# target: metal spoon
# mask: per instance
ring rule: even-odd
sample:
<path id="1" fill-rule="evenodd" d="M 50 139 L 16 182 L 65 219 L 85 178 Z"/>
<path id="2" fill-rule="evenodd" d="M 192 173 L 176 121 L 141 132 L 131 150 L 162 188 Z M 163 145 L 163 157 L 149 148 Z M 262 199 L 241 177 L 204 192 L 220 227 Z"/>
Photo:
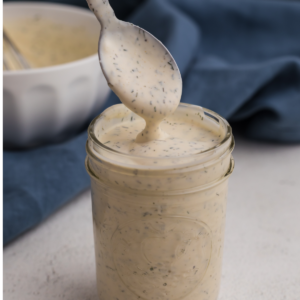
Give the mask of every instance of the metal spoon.
<path id="1" fill-rule="evenodd" d="M 22 55 L 16 46 L 8 36 L 6 32 L 3 27 L 3 40 L 4 46 L 6 51 L 4 51 L 3 52 L 3 65 L 5 70 L 9 70 L 13 69 L 9 66 L 10 57 L 14 64 L 18 66 L 22 69 L 31 69 L 30 65 L 27 61 Z M 7 54 L 10 56 L 8 57 L 7 58 Z"/>
<path id="2" fill-rule="evenodd" d="M 145 119 L 148 127 L 159 126 L 160 121 L 176 109 L 180 101 L 182 89 L 182 82 L 180 72 L 176 63 L 169 51 L 162 43 L 151 34 L 145 30 L 132 24 L 117 19 L 112 8 L 107 0 L 87 0 L 90 9 L 94 13 L 101 25 L 101 29 L 98 48 L 99 61 L 104 75 L 110 87 L 128 108 Z"/>

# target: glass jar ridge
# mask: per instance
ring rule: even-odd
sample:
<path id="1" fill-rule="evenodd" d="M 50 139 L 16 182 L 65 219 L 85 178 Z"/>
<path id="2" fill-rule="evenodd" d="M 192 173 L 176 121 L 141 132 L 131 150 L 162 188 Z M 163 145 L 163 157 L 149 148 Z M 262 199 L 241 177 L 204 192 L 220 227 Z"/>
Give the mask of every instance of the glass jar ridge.
<path id="1" fill-rule="evenodd" d="M 234 163 L 230 156 L 234 146 L 234 140 L 231 129 L 228 122 L 212 111 L 197 106 L 186 104 L 180 104 L 177 110 L 192 111 L 198 117 L 198 113 L 214 125 L 219 126 L 220 130 L 223 134 L 223 139 L 219 145 L 205 151 L 192 155 L 173 158 L 156 158 L 157 164 L 153 166 L 146 162 L 154 159 L 147 157 L 140 157 L 115 151 L 99 141 L 96 133 L 99 127 L 103 128 L 106 119 L 119 121 L 124 118 L 129 119 L 138 117 L 123 105 L 119 104 L 109 108 L 102 114 L 93 120 L 88 130 L 88 140 L 86 146 L 87 155 L 86 168 L 90 175 L 95 177 L 107 185 L 126 189 L 150 192 L 173 192 L 183 189 L 196 189 L 206 185 L 212 184 L 223 178 L 231 170 Z M 137 185 L 135 177 L 146 178 L 152 182 L 144 186 L 143 184 Z M 159 184 L 154 181 L 157 174 L 165 180 Z M 196 176 L 194 181 L 183 180 L 190 174 Z M 114 108 L 113 115 L 110 115 L 110 111 Z M 172 190 L 168 182 L 172 181 Z"/>

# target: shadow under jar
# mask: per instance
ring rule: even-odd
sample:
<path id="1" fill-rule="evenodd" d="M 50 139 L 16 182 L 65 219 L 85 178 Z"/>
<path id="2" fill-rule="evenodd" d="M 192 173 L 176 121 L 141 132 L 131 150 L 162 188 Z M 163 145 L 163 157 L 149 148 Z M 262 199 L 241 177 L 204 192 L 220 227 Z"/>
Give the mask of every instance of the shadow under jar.
<path id="1" fill-rule="evenodd" d="M 121 122 L 125 123 L 140 118 L 120 103 L 109 108 L 92 121 L 88 130 L 86 168 L 91 178 L 93 216 L 98 292 L 100 299 L 131 300 L 135 299 L 158 300 L 175 300 L 179 299 L 196 300 L 216 300 L 219 293 L 224 236 L 228 179 L 234 168 L 234 163 L 231 153 L 234 147 L 234 140 L 229 123 L 217 114 L 201 107 L 187 104 L 180 104 L 178 108 L 167 120 L 177 121 L 187 115 L 193 118 L 192 122 L 201 122 L 202 126 L 217 132 L 221 137 L 221 142 L 213 147 L 193 155 L 177 157 L 144 157 L 121 153 L 110 148 L 100 141 L 101 132 L 108 130 Z"/>

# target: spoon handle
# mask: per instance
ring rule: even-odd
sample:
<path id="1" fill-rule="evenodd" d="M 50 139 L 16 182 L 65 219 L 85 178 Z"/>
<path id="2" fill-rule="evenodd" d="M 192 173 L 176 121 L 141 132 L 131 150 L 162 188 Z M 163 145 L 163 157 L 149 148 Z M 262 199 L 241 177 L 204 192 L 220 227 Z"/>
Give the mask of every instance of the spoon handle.
<path id="1" fill-rule="evenodd" d="M 15 69 L 16 65 L 22 69 L 31 69 L 30 65 L 20 52 L 16 46 L 9 37 L 6 32 L 4 28 L 3 29 L 3 43 L 5 47 L 3 48 L 9 53 L 9 57 L 13 60 L 13 69 Z M 6 55 L 4 50 L 3 55 L 3 61 L 4 67 L 8 70 L 10 69 L 9 64 L 6 62 L 10 60 L 8 58 L 6 61 Z"/>
<path id="2" fill-rule="evenodd" d="M 101 25 L 101 28 L 105 29 L 117 21 L 117 19 L 113 10 L 111 6 L 110 5 L 108 0 L 86 0 L 91 11 L 94 13 Z"/>

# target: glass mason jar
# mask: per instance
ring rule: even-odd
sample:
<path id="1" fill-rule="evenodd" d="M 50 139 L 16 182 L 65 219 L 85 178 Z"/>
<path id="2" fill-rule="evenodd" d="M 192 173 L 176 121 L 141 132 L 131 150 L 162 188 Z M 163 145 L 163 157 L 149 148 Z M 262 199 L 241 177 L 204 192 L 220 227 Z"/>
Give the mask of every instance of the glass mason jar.
<path id="1" fill-rule="evenodd" d="M 192 122 L 201 121 L 206 127 L 219 132 L 222 137 L 222 142 L 214 147 L 203 152 L 185 157 L 150 158 L 121 153 L 111 149 L 97 139 L 102 130 L 106 130 L 121 122 L 130 121 L 140 118 L 123 105 L 119 104 L 109 108 L 91 122 L 88 132 L 86 168 L 91 178 L 93 216 L 98 292 L 100 299 L 123 300 L 143 299 L 148 300 L 174 300 L 178 299 L 197 300 L 217 300 L 220 283 L 226 209 L 228 179 L 234 168 L 234 163 L 231 153 L 234 147 L 234 140 L 229 123 L 217 114 L 201 107 L 182 103 L 170 118 L 176 120 L 188 114 L 196 118 Z"/>

